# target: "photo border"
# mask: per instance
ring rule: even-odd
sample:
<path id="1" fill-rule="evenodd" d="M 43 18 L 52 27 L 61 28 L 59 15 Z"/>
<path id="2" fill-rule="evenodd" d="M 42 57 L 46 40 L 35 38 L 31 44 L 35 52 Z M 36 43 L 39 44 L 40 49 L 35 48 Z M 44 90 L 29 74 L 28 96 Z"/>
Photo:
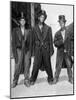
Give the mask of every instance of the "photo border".
<path id="1" fill-rule="evenodd" d="M 57 95 L 50 95 L 42 96 L 38 96 L 24 97 L 11 97 L 11 51 L 10 54 L 10 99 L 19 99 L 32 98 L 40 98 L 49 97 L 53 97 L 66 96 L 74 96 L 75 94 L 74 88 L 75 89 L 74 87 L 76 85 L 74 84 L 75 82 L 73 84 L 73 94 L 69 94 Z M 73 23 L 75 21 L 75 17 L 74 16 L 75 12 L 74 8 L 75 10 L 75 5 L 73 4 L 65 4 L 51 3 L 47 3 L 39 2 L 35 2 L 21 1 L 10 1 L 10 52 L 11 50 L 11 2 L 18 2 L 31 3 L 36 3 L 43 4 L 54 5 L 58 5 L 69 6 L 73 6 Z M 73 80 L 76 81 L 74 79 L 75 75 L 74 77 L 75 73 L 74 72 L 75 70 L 73 66 L 73 77 L 74 75 Z M 74 56 L 74 61 L 75 59 L 75 54 Z M 74 25 L 75 27 L 75 22 Z M 75 62 L 74 65 L 75 67 Z M 73 29 L 74 31 L 74 28 Z M 75 34 L 75 33 L 74 32 L 74 34 Z M 75 42 L 75 41 L 74 40 L 74 42 Z M 75 46 L 75 43 L 74 44 Z M 75 49 L 75 48 L 74 47 L 74 49 Z"/>

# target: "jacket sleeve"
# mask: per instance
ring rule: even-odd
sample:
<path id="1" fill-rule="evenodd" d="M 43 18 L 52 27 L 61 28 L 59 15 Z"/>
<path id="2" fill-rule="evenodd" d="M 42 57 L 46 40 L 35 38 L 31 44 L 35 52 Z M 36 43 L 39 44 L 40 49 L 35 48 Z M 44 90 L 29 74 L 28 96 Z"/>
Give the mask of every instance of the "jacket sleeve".
<path id="1" fill-rule="evenodd" d="M 74 35 L 72 36 L 71 45 L 71 55 L 74 56 Z"/>
<path id="2" fill-rule="evenodd" d="M 71 38 L 71 56 L 74 56 L 74 33 L 73 31 Z"/>
<path id="3" fill-rule="evenodd" d="M 50 45 L 50 56 L 52 56 L 54 52 L 53 42 L 52 31 L 51 27 L 49 27 L 49 33 Z"/>
<path id="4" fill-rule="evenodd" d="M 17 54 L 16 45 L 16 30 L 14 29 L 12 33 L 12 47 L 13 55 L 15 59 L 17 58 Z"/>
<path id="5" fill-rule="evenodd" d="M 70 33 L 69 37 L 70 49 L 70 55 L 73 56 L 74 56 L 74 33 Z"/>
<path id="6" fill-rule="evenodd" d="M 61 39 L 60 35 L 57 34 L 59 33 L 56 33 L 54 39 L 54 45 L 58 48 L 64 45 L 62 38 Z"/>

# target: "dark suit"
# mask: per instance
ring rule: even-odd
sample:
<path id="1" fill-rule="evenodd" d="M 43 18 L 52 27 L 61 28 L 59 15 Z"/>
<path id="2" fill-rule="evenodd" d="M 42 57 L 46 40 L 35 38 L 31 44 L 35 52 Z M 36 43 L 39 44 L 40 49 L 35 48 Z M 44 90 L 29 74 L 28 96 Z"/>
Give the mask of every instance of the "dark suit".
<path id="1" fill-rule="evenodd" d="M 74 23 L 71 23 L 67 28 L 67 30 L 69 35 L 70 47 L 70 55 L 73 56 L 74 56 Z"/>
<path id="2" fill-rule="evenodd" d="M 38 25 L 35 26 L 32 31 L 32 37 L 31 35 L 32 39 L 32 43 L 31 41 L 33 49 L 31 50 L 34 50 L 34 58 L 35 56 L 34 61 L 33 69 L 32 73 L 31 80 L 35 82 L 36 79 L 40 68 L 42 67 L 40 66 L 44 66 L 44 68 L 46 71 L 48 75 L 48 80 L 53 80 L 53 77 L 51 65 L 50 58 L 53 54 L 54 52 L 53 45 L 52 34 L 51 27 L 50 27 L 45 24 L 44 24 L 42 29 L 42 33 Z"/>
<path id="3" fill-rule="evenodd" d="M 56 64 L 56 69 L 55 76 L 58 80 L 60 72 L 62 67 L 62 65 L 64 60 L 67 66 L 67 70 L 69 79 L 73 78 L 72 77 L 72 76 L 71 65 L 72 67 L 71 60 L 71 43 L 69 35 L 70 34 L 67 28 L 65 30 L 65 38 L 63 43 L 63 38 L 61 32 L 61 28 L 55 35 L 54 40 L 54 44 L 57 49 L 57 53 Z M 66 53 L 63 51 L 66 50 Z"/>
<path id="4" fill-rule="evenodd" d="M 74 56 L 74 23 L 71 23 L 71 24 L 67 26 L 68 35 L 69 39 L 68 38 L 69 42 L 68 45 L 71 45 L 67 47 L 69 47 L 69 49 L 70 53 L 69 51 L 70 56 Z M 63 61 L 62 67 L 65 68 L 67 67 L 65 61 Z M 74 64 L 74 59 L 70 59 L 72 60 L 72 64 Z"/>
<path id="5" fill-rule="evenodd" d="M 20 27 L 16 28 L 13 30 L 12 37 L 12 47 L 13 55 L 15 59 L 15 67 L 14 80 L 12 81 L 17 82 L 20 74 L 23 73 L 24 73 L 25 79 L 25 80 L 29 78 L 29 74 L 30 62 L 31 62 L 30 59 L 30 34 L 29 30 L 25 30 L 25 32 L 24 36 L 23 36 L 20 28 L 18 28 Z M 25 39 L 26 37 L 26 41 Z"/>

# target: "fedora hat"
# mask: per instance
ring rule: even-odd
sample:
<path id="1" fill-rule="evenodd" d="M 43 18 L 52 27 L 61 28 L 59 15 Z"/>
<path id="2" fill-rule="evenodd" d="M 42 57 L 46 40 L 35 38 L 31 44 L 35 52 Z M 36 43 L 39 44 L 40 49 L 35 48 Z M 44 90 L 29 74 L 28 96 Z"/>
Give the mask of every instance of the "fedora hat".
<path id="1" fill-rule="evenodd" d="M 65 16 L 63 15 L 59 15 L 58 18 L 59 18 L 58 22 L 59 22 L 61 21 L 66 22 Z"/>
<path id="2" fill-rule="evenodd" d="M 24 19 L 26 19 L 24 13 L 22 12 L 18 14 L 17 19 L 19 21 L 22 19 L 26 20 Z"/>

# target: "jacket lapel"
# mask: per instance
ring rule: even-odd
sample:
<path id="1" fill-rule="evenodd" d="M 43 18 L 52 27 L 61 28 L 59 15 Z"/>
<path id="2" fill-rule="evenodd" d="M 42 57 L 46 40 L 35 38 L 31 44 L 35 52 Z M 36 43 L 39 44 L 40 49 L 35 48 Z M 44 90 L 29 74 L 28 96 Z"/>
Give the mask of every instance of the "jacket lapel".
<path id="1" fill-rule="evenodd" d="M 63 38 L 61 32 L 61 28 L 59 31 L 59 39 L 60 37 L 63 41 Z"/>
<path id="2" fill-rule="evenodd" d="M 66 27 L 65 36 L 65 40 L 67 40 L 68 34 L 69 34 L 67 29 Z"/>
<path id="3" fill-rule="evenodd" d="M 18 38 L 21 42 L 22 35 L 21 34 L 21 30 L 22 29 L 18 28 L 17 33 Z"/>
<path id="4" fill-rule="evenodd" d="M 25 41 L 26 40 L 29 34 L 29 30 L 26 30 L 25 28 L 24 37 Z"/>
<path id="5" fill-rule="evenodd" d="M 21 41 L 23 36 L 22 33 L 21 29 L 19 28 L 18 36 L 20 41 Z M 26 29 L 24 32 L 24 38 L 25 40 L 28 34 L 26 33 L 28 33 Z"/>
<path id="6" fill-rule="evenodd" d="M 68 38 L 67 37 L 68 32 L 66 28 L 65 30 L 65 34 L 64 41 Z M 60 33 L 63 40 L 63 38 L 61 32 L 61 28 L 60 30 Z"/>
<path id="7" fill-rule="evenodd" d="M 41 31 L 38 25 L 36 26 L 36 32 L 39 39 L 39 40 L 45 40 L 46 37 L 48 32 L 47 31 L 48 31 L 48 28 L 46 24 L 44 24 L 43 28 L 42 28 L 42 33 L 41 33 Z M 42 35 L 41 35 L 42 34 Z"/>
<path id="8" fill-rule="evenodd" d="M 39 40 L 42 40 L 41 35 L 42 34 L 40 30 L 38 24 L 36 27 L 36 30 L 35 30 L 37 34 Z"/>
<path id="9" fill-rule="evenodd" d="M 46 24 L 45 23 L 42 29 L 43 34 L 42 32 L 43 35 L 43 39 L 44 41 L 46 37 L 48 32 L 48 28 Z"/>

